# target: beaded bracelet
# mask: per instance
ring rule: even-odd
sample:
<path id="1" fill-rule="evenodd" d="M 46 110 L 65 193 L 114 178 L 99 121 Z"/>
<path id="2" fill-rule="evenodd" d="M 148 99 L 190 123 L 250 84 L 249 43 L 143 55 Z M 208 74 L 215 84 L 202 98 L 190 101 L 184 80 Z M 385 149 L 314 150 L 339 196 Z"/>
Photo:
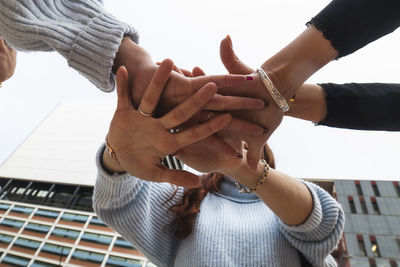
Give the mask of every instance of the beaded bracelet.
<path id="1" fill-rule="evenodd" d="M 243 193 L 248 194 L 253 193 L 264 183 L 267 178 L 269 171 L 270 167 L 267 162 L 263 159 L 260 160 L 264 167 L 264 171 L 262 175 L 255 186 L 250 188 L 244 186 L 237 181 L 235 181 L 236 186 L 240 193 Z"/>

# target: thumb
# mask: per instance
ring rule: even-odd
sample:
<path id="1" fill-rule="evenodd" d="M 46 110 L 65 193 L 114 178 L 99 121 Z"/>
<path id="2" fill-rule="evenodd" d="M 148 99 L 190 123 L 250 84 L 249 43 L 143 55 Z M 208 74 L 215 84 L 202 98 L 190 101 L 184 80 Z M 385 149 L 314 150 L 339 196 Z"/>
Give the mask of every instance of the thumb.
<path id="1" fill-rule="evenodd" d="M 254 70 L 250 67 L 243 63 L 236 55 L 233 49 L 232 42 L 230 37 L 229 35 L 223 39 L 220 44 L 220 57 L 223 64 L 230 74 L 250 74 L 254 72 Z"/>
<path id="2" fill-rule="evenodd" d="M 164 166 L 157 166 L 156 169 L 156 177 L 158 177 L 161 182 L 166 182 L 180 186 L 186 186 L 184 187 L 194 188 L 199 186 L 200 184 L 200 177 L 190 172 L 182 170 L 173 170 L 169 169 Z"/>

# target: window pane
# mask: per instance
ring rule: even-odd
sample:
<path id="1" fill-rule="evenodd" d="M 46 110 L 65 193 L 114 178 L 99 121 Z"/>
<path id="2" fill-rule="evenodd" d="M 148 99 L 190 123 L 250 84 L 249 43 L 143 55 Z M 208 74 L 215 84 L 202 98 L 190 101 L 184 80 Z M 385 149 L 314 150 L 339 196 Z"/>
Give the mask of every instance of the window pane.
<path id="1" fill-rule="evenodd" d="M 13 212 L 15 212 L 25 214 L 31 214 L 31 213 L 33 210 L 33 208 L 26 207 L 20 206 L 15 206 L 10 210 Z"/>
<path id="2" fill-rule="evenodd" d="M 81 250 L 77 250 L 73 253 L 72 257 L 78 260 L 87 261 L 98 263 L 100 263 L 103 261 L 104 257 L 104 255 L 99 253 L 97 253 Z"/>
<path id="3" fill-rule="evenodd" d="M 37 249 L 39 247 L 40 243 L 40 242 L 23 238 L 19 238 L 15 241 L 14 245 L 15 245 L 32 249 Z"/>
<path id="4" fill-rule="evenodd" d="M 72 230 L 61 228 L 55 228 L 52 233 L 52 235 L 66 238 L 71 239 L 76 239 L 79 235 L 80 232 L 78 231 Z"/>
<path id="5" fill-rule="evenodd" d="M 41 250 L 45 252 L 51 253 L 53 254 L 67 256 L 71 250 L 70 248 L 53 244 L 47 243 L 45 243 Z"/>
<path id="6" fill-rule="evenodd" d="M 3 263 L 7 263 L 13 266 L 27 266 L 30 260 L 30 259 L 25 258 L 17 256 L 11 255 L 12 254 L 8 254 L 6 255 L 5 255 L 2 261 Z"/>
<path id="7" fill-rule="evenodd" d="M 40 209 L 36 211 L 35 215 L 38 216 L 49 218 L 53 218 L 54 219 L 58 217 L 59 213 L 55 211 L 53 211 Z"/>
<path id="8" fill-rule="evenodd" d="M 87 233 L 84 233 L 81 239 L 87 241 L 97 243 L 108 245 L 111 243 L 113 237 L 112 236 L 96 234 L 92 233 L 85 232 Z"/>
<path id="9" fill-rule="evenodd" d="M 41 233 L 46 233 L 50 230 L 50 226 L 46 225 L 38 224 L 34 223 L 30 223 L 26 225 L 25 228 L 27 230 L 33 231 Z"/>
<path id="10" fill-rule="evenodd" d="M 10 206 L 11 205 L 7 204 L 0 203 L 0 210 L 7 211 Z"/>
<path id="11" fill-rule="evenodd" d="M 115 256 L 110 256 L 108 260 L 107 261 L 107 266 L 124 267 L 141 267 L 141 263 L 139 260 L 129 259 L 124 258 Z"/>
<path id="12" fill-rule="evenodd" d="M 85 223 L 87 221 L 88 217 L 89 216 L 76 214 L 68 213 L 64 213 L 61 217 L 62 220 L 74 222 Z"/>
<path id="13" fill-rule="evenodd" d="M 0 234 L 0 243 L 7 244 L 7 245 L 10 244 L 14 237 L 12 236 L 6 235 L 4 234 Z"/>
<path id="14" fill-rule="evenodd" d="M 57 267 L 61 265 L 56 265 L 52 264 L 39 261 L 35 261 L 32 265 L 29 266 L 34 267 Z"/>
<path id="15" fill-rule="evenodd" d="M 21 228 L 24 223 L 23 221 L 19 221 L 10 219 L 3 219 L 3 222 L 2 220 L 1 225 L 3 225 L 14 228 L 18 229 Z"/>
<path id="16" fill-rule="evenodd" d="M 114 244 L 114 246 L 120 247 L 128 249 L 134 249 L 133 245 L 127 241 L 122 238 L 123 237 L 118 237 Z"/>
<path id="17" fill-rule="evenodd" d="M 94 225 L 107 227 L 102 220 L 97 217 L 93 217 L 90 222 L 90 224 Z"/>

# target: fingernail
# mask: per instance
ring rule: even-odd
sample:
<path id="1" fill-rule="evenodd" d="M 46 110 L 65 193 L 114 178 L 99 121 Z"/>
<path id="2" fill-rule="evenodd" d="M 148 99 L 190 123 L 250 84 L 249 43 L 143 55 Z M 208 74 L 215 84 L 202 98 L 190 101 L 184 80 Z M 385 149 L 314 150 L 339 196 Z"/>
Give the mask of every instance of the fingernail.
<path id="1" fill-rule="evenodd" d="M 246 76 L 246 79 L 248 80 L 252 80 L 255 79 L 251 76 Z"/>
<path id="2" fill-rule="evenodd" d="M 227 35 L 226 37 L 229 41 L 231 47 L 233 47 L 232 42 L 230 35 Z"/>
<path id="3" fill-rule="evenodd" d="M 241 153 L 237 153 L 237 157 L 240 159 L 244 158 L 243 157 L 243 155 Z"/>
<path id="4" fill-rule="evenodd" d="M 270 131 L 268 129 L 264 128 L 263 133 L 264 134 L 268 133 Z"/>

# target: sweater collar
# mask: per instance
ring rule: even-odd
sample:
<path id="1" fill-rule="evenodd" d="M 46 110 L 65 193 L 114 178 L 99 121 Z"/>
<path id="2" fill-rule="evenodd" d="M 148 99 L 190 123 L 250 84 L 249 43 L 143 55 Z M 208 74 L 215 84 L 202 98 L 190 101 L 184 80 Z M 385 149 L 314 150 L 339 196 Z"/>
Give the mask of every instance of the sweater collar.
<path id="1" fill-rule="evenodd" d="M 226 198 L 235 202 L 244 203 L 249 203 L 256 202 L 260 201 L 260 200 L 256 194 L 248 194 L 240 193 L 237 188 L 234 181 L 230 178 L 228 177 L 224 177 L 221 184 L 219 188 L 221 192 L 215 191 L 214 193 L 219 196 Z"/>

